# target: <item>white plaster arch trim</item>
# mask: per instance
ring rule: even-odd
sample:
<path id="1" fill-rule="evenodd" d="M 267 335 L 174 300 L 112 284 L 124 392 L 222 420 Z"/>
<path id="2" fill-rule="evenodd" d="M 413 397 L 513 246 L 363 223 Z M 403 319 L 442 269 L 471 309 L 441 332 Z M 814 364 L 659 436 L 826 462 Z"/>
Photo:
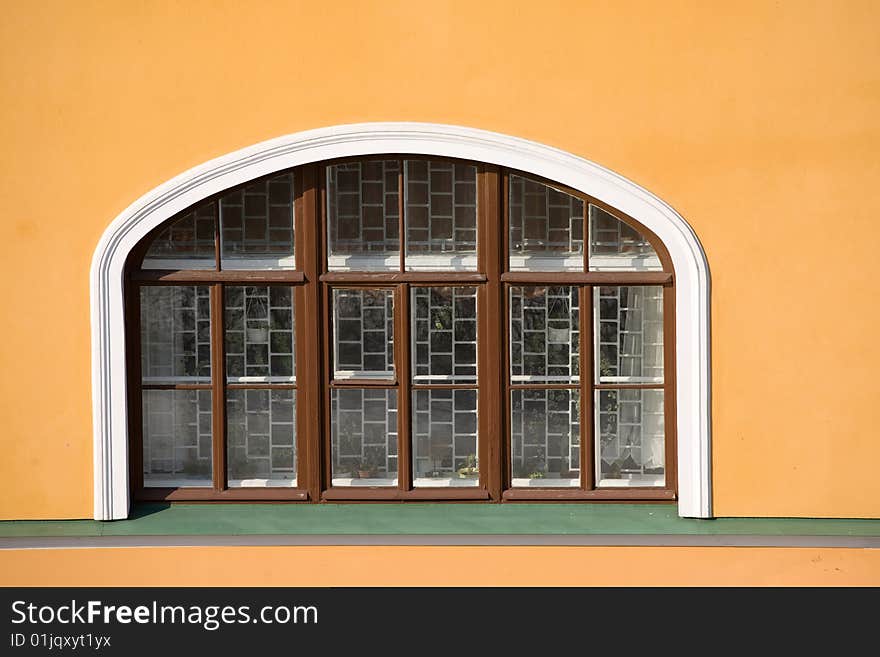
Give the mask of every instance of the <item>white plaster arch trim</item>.
<path id="1" fill-rule="evenodd" d="M 704 252 L 691 226 L 667 204 L 638 185 L 594 163 L 552 147 L 498 133 L 456 126 L 424 123 L 382 122 L 344 125 L 304 131 L 253 145 L 199 165 L 150 191 L 124 210 L 104 232 L 93 255 L 90 284 L 91 296 L 94 462 L 94 518 L 100 520 L 125 519 L 129 511 L 129 493 L 123 276 L 126 257 L 139 240 L 164 221 L 203 198 L 243 182 L 282 169 L 332 158 L 387 153 L 407 153 L 455 157 L 507 166 L 559 182 L 601 200 L 642 222 L 664 242 L 672 259 L 676 278 L 676 362 L 679 514 L 685 517 L 711 517 L 711 512 L 709 272 Z"/>

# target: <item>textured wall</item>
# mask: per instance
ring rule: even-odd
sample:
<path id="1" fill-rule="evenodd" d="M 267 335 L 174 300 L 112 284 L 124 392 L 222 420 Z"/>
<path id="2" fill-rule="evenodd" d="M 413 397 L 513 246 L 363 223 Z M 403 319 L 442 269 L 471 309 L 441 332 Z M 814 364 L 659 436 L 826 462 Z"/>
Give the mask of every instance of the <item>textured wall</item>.
<path id="1" fill-rule="evenodd" d="M 1 586 L 518 586 L 880 586 L 880 550 L 857 548 L 614 547 L 465 547 L 437 546 L 401 547 L 310 546 L 306 547 L 241 547 L 66 549 L 2 550 Z"/>
<path id="2" fill-rule="evenodd" d="M 693 225 L 705 248 L 712 272 L 715 510 L 718 515 L 880 516 L 880 446 L 876 426 L 880 350 L 877 345 L 876 266 L 880 132 L 880 6 L 872 2 L 482 2 L 284 3 L 196 2 L 83 2 L 9 3 L 0 26 L 0 208 L 0 297 L 5 302 L 0 332 L 0 398 L 3 410 L 0 518 L 89 517 L 92 509 L 88 265 L 105 225 L 138 196 L 192 165 L 261 140 L 312 127 L 372 120 L 432 121 L 491 129 L 557 146 L 620 172 L 668 201 Z"/>

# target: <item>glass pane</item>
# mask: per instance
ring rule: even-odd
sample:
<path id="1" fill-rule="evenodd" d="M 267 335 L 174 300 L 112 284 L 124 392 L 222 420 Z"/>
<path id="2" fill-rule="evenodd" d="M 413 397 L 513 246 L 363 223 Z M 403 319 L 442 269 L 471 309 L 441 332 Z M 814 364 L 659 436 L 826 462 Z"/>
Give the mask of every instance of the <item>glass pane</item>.
<path id="1" fill-rule="evenodd" d="M 579 390 L 565 389 L 535 390 L 512 390 L 511 432 L 512 450 L 512 483 L 514 487 L 580 487 L 580 405 Z"/>
<path id="2" fill-rule="evenodd" d="M 347 389 L 333 388 L 331 392 L 331 432 L 332 486 L 396 486 L 398 469 L 397 460 L 397 391 L 392 389 Z"/>
<path id="3" fill-rule="evenodd" d="M 510 292 L 510 374 L 512 383 L 577 383 L 579 379 L 579 291 L 577 287 L 561 286 L 557 287 L 511 287 Z"/>
<path id="4" fill-rule="evenodd" d="M 477 486 L 479 482 L 478 461 L 477 390 L 463 390 L 435 389 L 431 390 L 417 390 L 413 392 L 413 474 L 415 487 L 434 486 Z"/>
<path id="5" fill-rule="evenodd" d="M 579 199 L 541 183 L 511 174 L 509 178 L 509 262 L 511 270 L 570 271 L 584 271 L 583 251 L 584 247 L 584 203 Z"/>
<path id="6" fill-rule="evenodd" d="M 394 379 L 393 336 L 394 313 L 393 308 L 393 291 L 381 289 L 333 289 L 333 299 L 334 379 Z"/>
<path id="7" fill-rule="evenodd" d="M 295 487 L 297 482 L 296 457 L 296 390 L 247 390 L 233 389 L 227 391 L 227 458 L 228 486 L 233 487 Z"/>
<path id="8" fill-rule="evenodd" d="M 151 384 L 164 383 L 211 383 L 210 314 L 209 288 L 205 286 L 142 286 L 140 290 L 141 350 L 142 382 Z"/>
<path id="9" fill-rule="evenodd" d="M 415 160 L 406 162 L 405 174 L 407 249 L 406 270 L 477 270 L 477 219 L 476 166 L 434 161 Z"/>
<path id="10" fill-rule="evenodd" d="M 143 410 L 143 474 L 145 487 L 212 487 L 212 407 L 210 390 L 144 390 L 142 394 Z"/>
<path id="11" fill-rule="evenodd" d="M 413 327 L 412 344 L 413 382 L 422 384 L 443 382 L 468 383 L 476 381 L 477 365 L 477 321 L 476 317 L 477 291 L 476 287 L 417 287 L 412 290 Z"/>
<path id="12" fill-rule="evenodd" d="M 596 290 L 598 309 L 598 355 L 596 359 L 599 383 L 662 383 L 664 374 L 663 323 L 663 288 L 659 286 L 626 286 L 616 287 L 604 286 Z"/>
<path id="13" fill-rule="evenodd" d="M 221 268 L 226 270 L 294 268 L 294 194 L 292 173 L 286 173 L 267 180 L 259 181 L 225 195 L 220 200 L 221 248 Z"/>
<path id="14" fill-rule="evenodd" d="M 590 270 L 662 270 L 662 265 L 655 251 L 648 240 L 639 231 L 597 206 L 589 205 L 590 234 Z"/>
<path id="15" fill-rule="evenodd" d="M 597 390 L 597 428 L 599 461 L 597 471 L 598 486 L 663 486 L 665 482 L 664 395 L 663 390 Z"/>
<path id="16" fill-rule="evenodd" d="M 399 212 L 399 164 L 397 160 L 336 164 L 327 168 L 328 236 L 328 270 L 347 271 L 398 270 L 400 265 Z"/>
<path id="17" fill-rule="evenodd" d="M 150 244 L 142 263 L 142 269 L 197 270 L 215 270 L 215 248 L 214 203 L 207 203 L 173 221 L 160 231 Z"/>
<path id="18" fill-rule="evenodd" d="M 225 341 L 227 382 L 295 382 L 295 342 L 293 296 L 293 288 L 280 286 L 230 286 L 225 288 Z"/>

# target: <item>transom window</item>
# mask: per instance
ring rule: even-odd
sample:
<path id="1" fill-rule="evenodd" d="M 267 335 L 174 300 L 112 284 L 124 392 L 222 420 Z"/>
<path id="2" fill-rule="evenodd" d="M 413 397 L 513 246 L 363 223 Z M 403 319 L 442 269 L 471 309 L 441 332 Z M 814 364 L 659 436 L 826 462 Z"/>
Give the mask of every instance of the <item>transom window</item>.
<path id="1" fill-rule="evenodd" d="M 157 228 L 130 254 L 127 278 L 131 471 L 135 500 L 469 500 L 473 501 L 675 499 L 673 272 L 667 252 L 659 240 L 636 221 L 601 202 L 551 182 L 497 166 L 457 160 L 389 155 L 306 165 L 267 176 L 208 198 Z"/>

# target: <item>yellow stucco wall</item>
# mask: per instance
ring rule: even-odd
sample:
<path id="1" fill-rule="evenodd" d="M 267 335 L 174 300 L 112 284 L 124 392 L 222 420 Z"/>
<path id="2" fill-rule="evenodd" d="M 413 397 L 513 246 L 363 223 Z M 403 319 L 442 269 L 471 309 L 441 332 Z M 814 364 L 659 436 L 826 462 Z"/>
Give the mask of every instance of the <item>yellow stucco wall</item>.
<path id="1" fill-rule="evenodd" d="M 0 436 L 0 518 L 89 518 L 92 507 L 88 267 L 101 232 L 119 212 L 145 192 L 193 165 L 261 140 L 313 127 L 373 120 L 431 121 L 490 129 L 557 146 L 616 170 L 659 195 L 691 222 L 706 249 L 713 279 L 713 429 L 715 513 L 722 515 L 880 517 L 880 443 L 876 417 L 880 395 L 877 284 L 872 280 L 880 234 L 880 38 L 880 4 L 873 2 L 499 2 L 199 2 L 78 2 L 4 3 L 0 32 L 0 204 L 4 239 L 0 240 L 0 398 L 3 426 Z"/>
<path id="2" fill-rule="evenodd" d="M 744 586 L 880 586 L 880 550 L 839 548 L 519 547 L 401 547 L 373 547 L 311 546 L 305 547 L 106 548 L 96 549 L 6 550 L 0 554 L 0 586 Z"/>

